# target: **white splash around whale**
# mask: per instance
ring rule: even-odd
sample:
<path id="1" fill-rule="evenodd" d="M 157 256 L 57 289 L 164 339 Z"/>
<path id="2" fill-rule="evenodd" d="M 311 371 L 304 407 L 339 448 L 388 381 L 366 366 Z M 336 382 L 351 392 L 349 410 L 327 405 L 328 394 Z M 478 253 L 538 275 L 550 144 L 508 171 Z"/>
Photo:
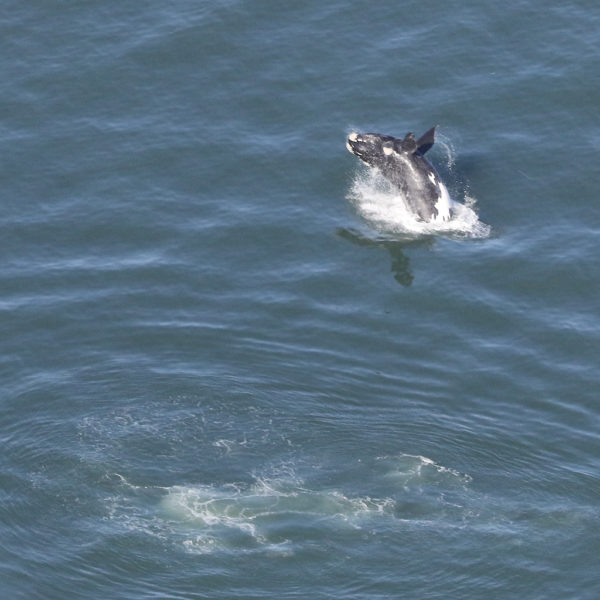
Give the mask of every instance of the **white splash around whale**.
<path id="1" fill-rule="evenodd" d="M 452 217 L 448 220 L 434 220 L 430 222 L 421 221 L 409 208 L 406 200 L 400 191 L 389 182 L 375 169 L 358 166 L 347 197 L 353 203 L 361 217 L 381 233 L 419 235 L 433 235 L 477 239 L 490 237 L 491 227 L 480 221 L 475 210 L 476 199 L 465 194 L 463 202 L 451 201 Z"/>

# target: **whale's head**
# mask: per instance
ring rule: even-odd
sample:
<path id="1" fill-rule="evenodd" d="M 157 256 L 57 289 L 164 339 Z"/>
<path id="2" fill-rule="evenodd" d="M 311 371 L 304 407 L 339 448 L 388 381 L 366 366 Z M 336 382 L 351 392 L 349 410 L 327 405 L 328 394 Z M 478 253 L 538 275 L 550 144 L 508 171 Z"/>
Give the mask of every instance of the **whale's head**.
<path id="1" fill-rule="evenodd" d="M 398 140 L 391 136 L 386 136 L 375 133 L 356 133 L 352 132 L 348 137 L 346 144 L 348 150 L 368 165 L 374 167 L 380 166 L 388 160 L 394 153 L 398 152 Z"/>

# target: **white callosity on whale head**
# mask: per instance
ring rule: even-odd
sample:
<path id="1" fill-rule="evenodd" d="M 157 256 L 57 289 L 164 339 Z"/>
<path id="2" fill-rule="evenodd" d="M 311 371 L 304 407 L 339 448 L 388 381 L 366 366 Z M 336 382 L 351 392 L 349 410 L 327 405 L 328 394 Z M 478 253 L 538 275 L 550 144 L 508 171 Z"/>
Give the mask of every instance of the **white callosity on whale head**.
<path id="1" fill-rule="evenodd" d="M 348 138 L 346 142 L 346 146 L 349 151 L 350 152 L 354 154 L 354 150 L 351 145 L 351 142 L 355 143 L 359 141 L 359 137 L 358 133 L 354 132 L 353 132 L 348 135 Z"/>

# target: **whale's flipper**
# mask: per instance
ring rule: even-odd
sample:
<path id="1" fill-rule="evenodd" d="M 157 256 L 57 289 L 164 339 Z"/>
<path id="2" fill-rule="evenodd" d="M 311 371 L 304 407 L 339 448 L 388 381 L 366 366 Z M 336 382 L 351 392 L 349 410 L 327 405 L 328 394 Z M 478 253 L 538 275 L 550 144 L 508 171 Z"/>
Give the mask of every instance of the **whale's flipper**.
<path id="1" fill-rule="evenodd" d="M 419 138 L 420 139 L 416 142 L 417 146 L 417 150 L 414 153 L 422 156 L 433 146 L 434 142 L 435 126 L 434 126 Z"/>

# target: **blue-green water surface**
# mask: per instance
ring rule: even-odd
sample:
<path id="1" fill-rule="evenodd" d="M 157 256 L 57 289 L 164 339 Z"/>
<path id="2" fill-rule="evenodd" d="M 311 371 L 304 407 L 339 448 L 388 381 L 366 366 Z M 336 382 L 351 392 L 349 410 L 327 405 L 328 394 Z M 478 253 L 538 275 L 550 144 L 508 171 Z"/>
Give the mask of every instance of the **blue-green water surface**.
<path id="1" fill-rule="evenodd" d="M 600 309 L 600 201 L 597 182 L 600 153 L 598 59 L 600 12 L 592 2 L 341 2 L 241 0 L 156 2 L 6 1 L 0 11 L 0 208 L 0 599 L 354 599 L 415 598 L 594 600 L 600 597 Z M 457 204 L 456 219 L 442 227 L 423 227 L 409 219 L 400 201 L 344 149 L 350 131 L 420 134 L 438 124 L 432 159 Z"/>

